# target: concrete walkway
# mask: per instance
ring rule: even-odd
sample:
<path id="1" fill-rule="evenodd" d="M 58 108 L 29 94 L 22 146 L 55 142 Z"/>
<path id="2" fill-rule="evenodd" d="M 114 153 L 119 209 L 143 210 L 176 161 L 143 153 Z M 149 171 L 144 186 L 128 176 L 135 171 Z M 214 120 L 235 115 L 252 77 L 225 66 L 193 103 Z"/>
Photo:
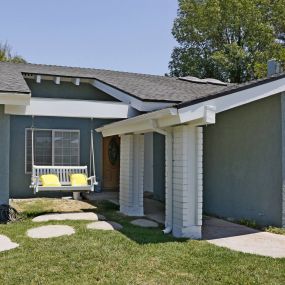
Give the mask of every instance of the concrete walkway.
<path id="1" fill-rule="evenodd" d="M 0 235 L 0 252 L 10 250 L 15 248 L 19 246 L 19 244 L 12 242 L 8 237 L 4 235 Z"/>
<path id="2" fill-rule="evenodd" d="M 96 221 L 98 222 L 94 222 L 87 225 L 87 229 L 98 230 L 120 230 L 124 227 L 118 223 L 111 221 Z"/>
<path id="3" fill-rule="evenodd" d="M 27 235 L 32 238 L 37 238 L 42 239 L 58 237 L 68 235 L 68 236 L 74 234 L 75 232 L 74 228 L 66 225 L 46 225 L 48 226 L 43 226 L 30 229 L 27 231 Z"/>
<path id="4" fill-rule="evenodd" d="M 98 215 L 92 212 L 78 212 L 76 213 L 58 213 L 46 214 L 35 217 L 32 221 L 35 222 L 41 222 L 54 221 L 73 220 L 77 220 L 96 221 L 105 219 L 105 217 L 101 215 L 98 214 Z"/>
<path id="5" fill-rule="evenodd" d="M 215 218 L 211 217 L 206 217 L 203 222 L 203 239 L 208 241 L 210 243 L 219 246 L 228 248 L 237 251 L 271 257 L 278 258 L 285 257 L 285 236 L 266 232 L 262 232 L 242 225 L 235 224 L 230 222 Z"/>

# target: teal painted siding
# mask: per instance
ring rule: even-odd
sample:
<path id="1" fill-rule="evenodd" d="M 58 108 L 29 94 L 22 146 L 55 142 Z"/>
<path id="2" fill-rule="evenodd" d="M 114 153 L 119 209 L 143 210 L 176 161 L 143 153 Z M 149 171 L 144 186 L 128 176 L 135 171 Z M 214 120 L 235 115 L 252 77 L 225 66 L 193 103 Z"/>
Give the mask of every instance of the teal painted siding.
<path id="1" fill-rule="evenodd" d="M 31 175 L 25 173 L 25 129 L 31 127 L 32 122 L 32 118 L 27 116 L 11 116 L 11 122 L 10 126 L 11 130 L 11 140 L 10 144 L 11 148 L 10 157 L 10 197 L 12 198 L 33 197 L 33 193 L 31 189 L 29 189 Z M 36 117 L 34 120 L 34 124 L 35 128 L 54 129 L 75 129 L 80 130 L 80 165 L 89 165 L 90 130 L 91 124 L 89 119 L 46 117 Z M 95 137 L 94 144 L 96 156 L 96 174 L 100 181 L 101 180 L 102 174 L 102 135 L 95 132 Z M 93 125 L 93 129 L 114 121 L 115 120 L 110 120 L 94 119 Z"/>
<path id="2" fill-rule="evenodd" d="M 114 98 L 94 87 L 90 84 L 86 83 L 82 83 L 78 86 L 77 86 L 70 82 L 62 82 L 58 85 L 51 81 L 46 80 L 42 80 L 41 83 L 36 83 L 35 80 L 25 79 L 28 85 L 32 92 L 32 97 L 54 98 L 71 99 L 89 100 L 108 101 L 119 101 Z"/>
<path id="3" fill-rule="evenodd" d="M 276 95 L 266 99 L 261 100 L 218 114 L 216 119 L 216 124 L 204 128 L 204 211 L 209 214 L 238 219 L 243 218 L 253 220 L 262 225 L 274 225 L 281 226 L 281 197 L 282 175 L 281 146 L 282 142 L 281 137 L 281 113 L 280 96 Z"/>
<path id="4" fill-rule="evenodd" d="M 9 162 L 10 142 L 10 116 L 4 114 L 4 105 L 0 105 L 0 204 L 8 204 L 9 200 Z"/>

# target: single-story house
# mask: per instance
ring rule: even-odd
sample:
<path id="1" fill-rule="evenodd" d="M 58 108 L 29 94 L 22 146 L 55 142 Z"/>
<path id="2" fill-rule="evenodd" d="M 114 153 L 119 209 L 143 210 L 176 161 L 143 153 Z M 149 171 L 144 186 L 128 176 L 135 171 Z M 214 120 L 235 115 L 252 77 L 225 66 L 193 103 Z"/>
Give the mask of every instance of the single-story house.
<path id="1" fill-rule="evenodd" d="M 227 84 L 217 80 L 188 77 L 178 78 L 94 69 L 31 64 L 0 63 L 0 203 L 8 203 L 9 198 L 31 197 L 35 194 L 29 187 L 31 179 L 32 164 L 62 166 L 90 165 L 90 130 L 96 130 L 93 144 L 95 152 L 96 178 L 99 183 L 96 187 L 98 191 L 119 191 L 120 211 L 127 215 L 144 216 L 143 196 L 145 191 L 153 192 L 153 197 L 165 203 L 165 232 L 178 237 L 201 238 L 202 213 L 226 218 L 255 220 L 258 224 L 285 227 L 285 94 L 285 73 L 276 74 L 272 61 L 273 71 L 267 78 L 242 84 Z"/>

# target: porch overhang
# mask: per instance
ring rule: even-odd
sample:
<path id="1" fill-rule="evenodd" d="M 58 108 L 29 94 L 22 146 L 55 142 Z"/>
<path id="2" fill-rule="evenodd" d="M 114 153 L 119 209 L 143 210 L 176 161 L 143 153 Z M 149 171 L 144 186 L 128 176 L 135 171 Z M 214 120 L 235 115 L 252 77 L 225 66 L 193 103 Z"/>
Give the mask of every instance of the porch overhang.
<path id="1" fill-rule="evenodd" d="M 128 105 L 124 103 L 119 102 L 99 101 L 77 100 L 60 99 L 42 98 L 31 98 L 29 104 L 25 106 L 17 106 L 10 104 L 5 105 L 5 114 L 17 115 L 38 116 L 64 117 L 83 118 L 93 118 L 116 119 L 124 119 L 129 117 L 132 113 L 132 108 Z"/>
<path id="2" fill-rule="evenodd" d="M 3 105 L 10 104 L 8 105 L 24 106 L 28 105 L 30 103 L 31 95 L 30 93 L 25 93 L 7 92 L 1 92 L 0 90 L 0 104 Z"/>
<path id="3" fill-rule="evenodd" d="M 96 129 L 97 132 L 101 132 L 104 137 L 116 135 L 133 134 L 131 133 L 138 134 L 143 133 L 154 132 L 161 129 L 166 129 L 173 126 L 184 124 L 188 124 L 196 126 L 215 123 L 215 108 L 206 105 L 194 111 L 190 110 L 188 115 L 185 117 L 182 109 L 179 110 L 173 107 L 160 110 L 145 114 L 132 118 L 118 122 L 112 123 Z"/>

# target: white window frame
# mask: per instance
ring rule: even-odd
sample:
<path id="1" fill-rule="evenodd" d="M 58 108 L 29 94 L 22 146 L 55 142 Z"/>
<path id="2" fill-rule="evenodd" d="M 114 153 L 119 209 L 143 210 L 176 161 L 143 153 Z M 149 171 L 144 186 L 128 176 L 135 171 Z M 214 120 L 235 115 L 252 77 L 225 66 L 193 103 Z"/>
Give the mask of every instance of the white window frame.
<path id="1" fill-rule="evenodd" d="M 80 130 L 76 129 L 50 129 L 38 128 L 34 128 L 34 131 L 51 131 L 52 135 L 52 166 L 54 166 L 55 155 L 54 142 L 54 137 L 55 132 L 71 132 L 78 133 L 79 137 L 78 150 L 78 158 L 80 163 L 80 149 L 81 151 L 80 143 L 81 139 Z M 27 170 L 27 137 L 28 131 L 30 131 L 33 129 L 31 128 L 25 128 L 25 174 L 31 174 L 32 172 Z"/>

